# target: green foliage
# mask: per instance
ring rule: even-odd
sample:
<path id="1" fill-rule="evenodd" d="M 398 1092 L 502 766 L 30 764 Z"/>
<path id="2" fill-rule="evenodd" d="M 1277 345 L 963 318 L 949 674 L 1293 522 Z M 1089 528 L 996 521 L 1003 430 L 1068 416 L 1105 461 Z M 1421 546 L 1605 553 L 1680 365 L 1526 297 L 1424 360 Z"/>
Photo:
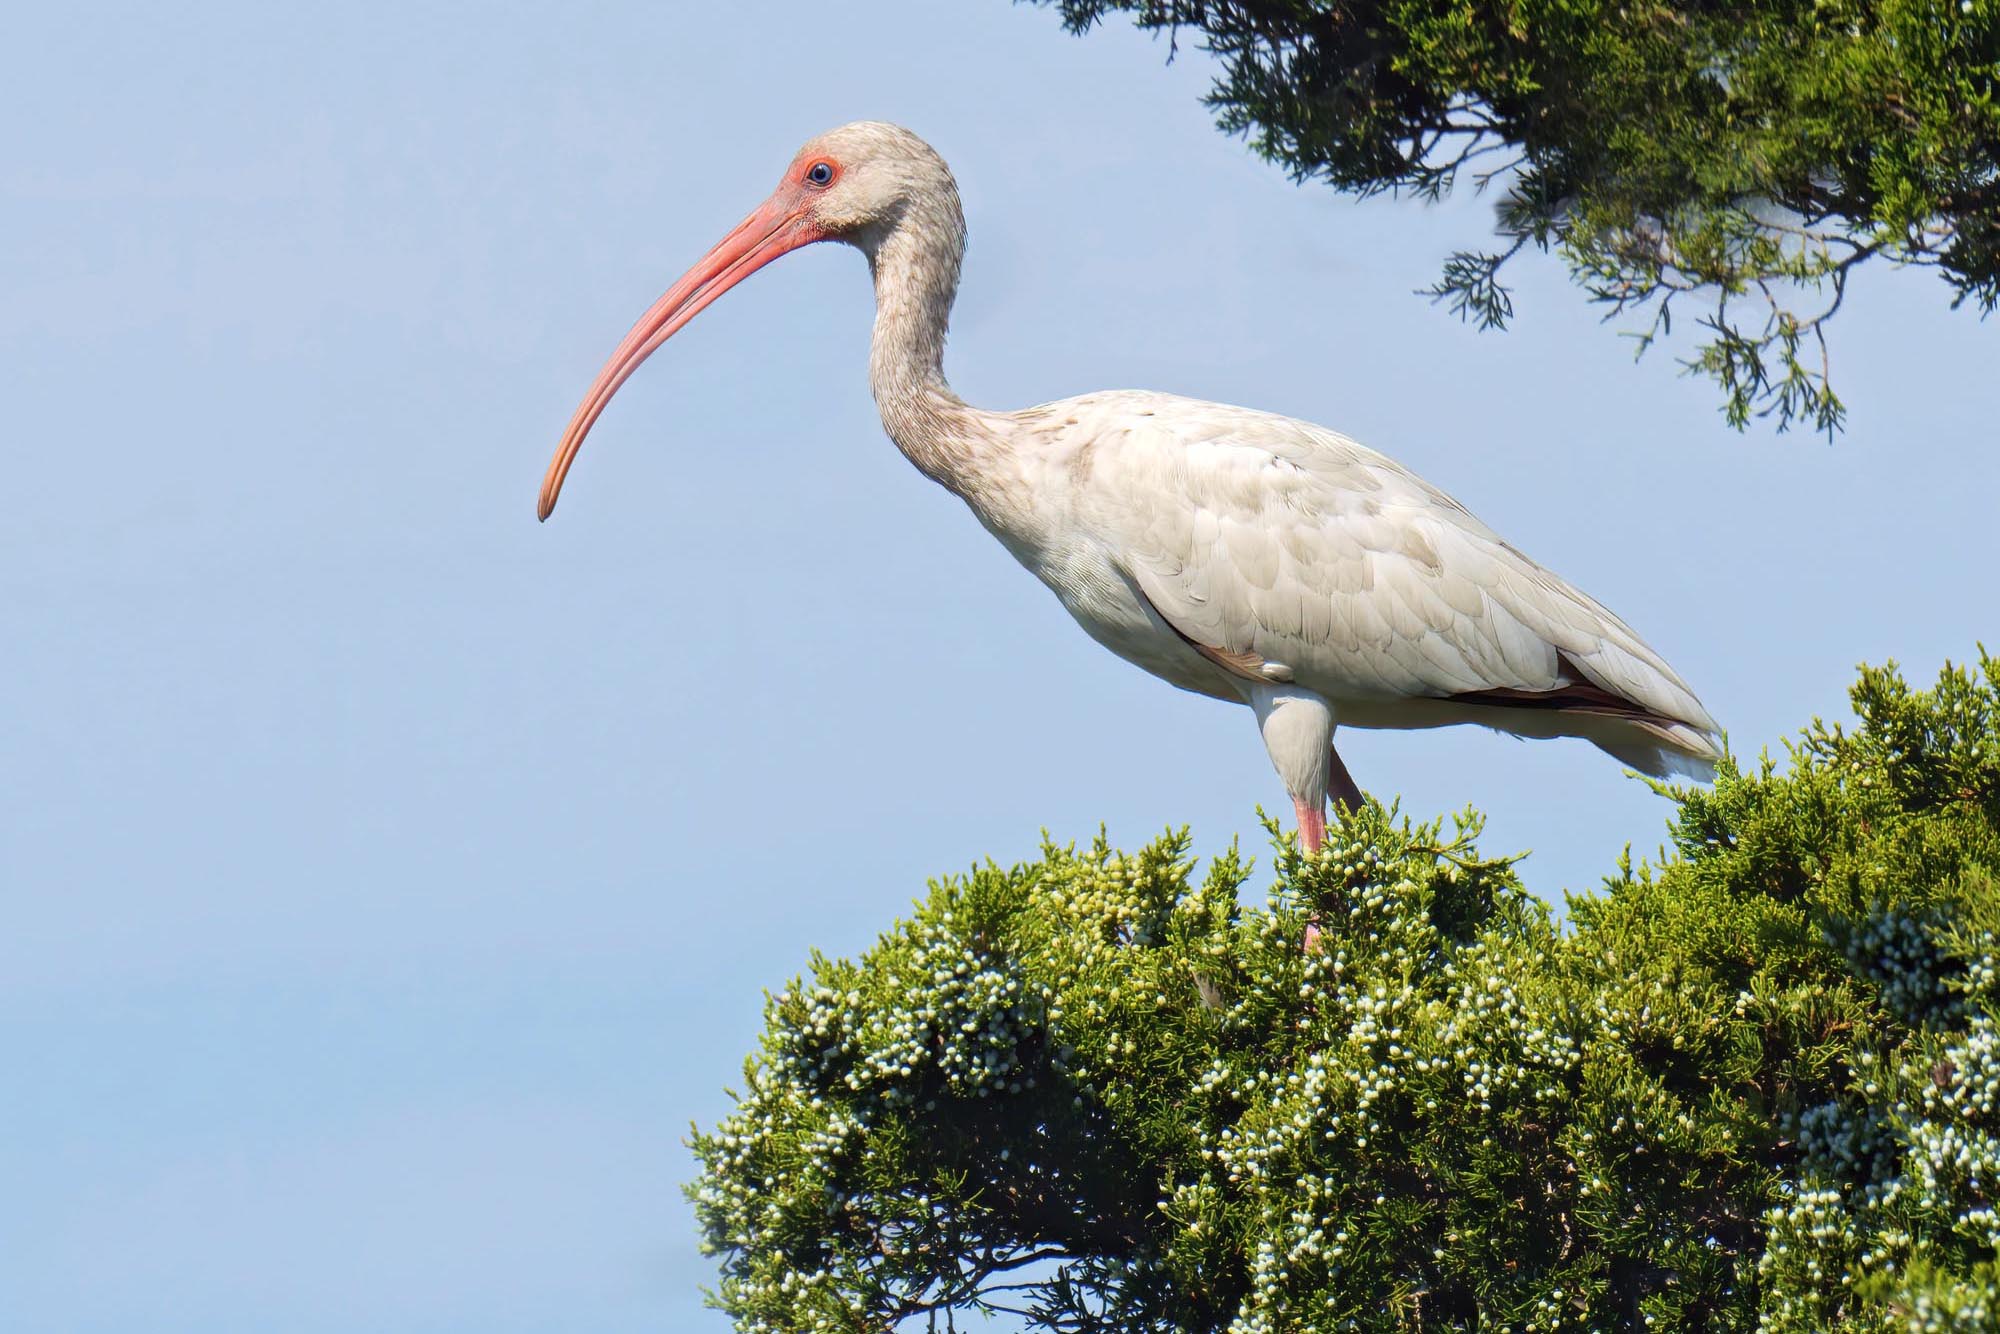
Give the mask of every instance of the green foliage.
<path id="1" fill-rule="evenodd" d="M 2000 1330 L 2000 661 L 1982 656 L 1983 676 L 1948 668 L 1933 691 L 1912 691 L 1892 669 L 1866 670 L 1854 692 L 1858 727 L 1808 729 L 1787 768 L 1725 769 L 1712 791 L 1680 790 L 1672 846 L 1655 869 L 1622 863 L 1598 894 L 1571 898 L 1565 925 L 1522 888 L 1511 861 L 1480 855 L 1470 813 L 1450 833 L 1370 804 L 1313 856 L 1277 837 L 1277 881 L 1262 907 L 1239 901 L 1252 868 L 1231 852 L 1196 877 L 1181 834 L 1132 853 L 1048 846 L 1037 863 L 947 879 L 858 961 L 824 959 L 768 1003 L 766 1032 L 732 1116 L 692 1140 L 704 1171 L 689 1193 L 724 1276 L 715 1297 L 745 1331 L 949 1328 L 979 1313 L 1048 1331 L 1529 1330 Z"/>
<path id="2" fill-rule="evenodd" d="M 1221 125 L 1291 172 L 1359 194 L 1408 190 L 1433 199 L 1469 176 L 1476 187 L 1502 182 L 1501 249 L 1455 255 L 1432 294 L 1486 327 L 1504 324 L 1512 308 L 1498 271 L 1527 244 L 1558 251 L 1583 289 L 1611 315 L 1633 314 L 1639 351 L 1667 332 L 1680 302 L 1694 305 L 1703 336 L 1687 366 L 1720 382 L 1727 419 L 1740 428 L 1755 414 L 1836 431 L 1844 410 L 1830 383 L 1824 333 L 1857 266 L 1872 259 L 1938 267 L 1959 302 L 1991 311 L 2000 286 L 2000 0 L 1547 0 L 1044 0 L 1078 33 L 1119 11 L 1153 31 L 1192 32 L 1223 66 L 1209 98 Z"/>

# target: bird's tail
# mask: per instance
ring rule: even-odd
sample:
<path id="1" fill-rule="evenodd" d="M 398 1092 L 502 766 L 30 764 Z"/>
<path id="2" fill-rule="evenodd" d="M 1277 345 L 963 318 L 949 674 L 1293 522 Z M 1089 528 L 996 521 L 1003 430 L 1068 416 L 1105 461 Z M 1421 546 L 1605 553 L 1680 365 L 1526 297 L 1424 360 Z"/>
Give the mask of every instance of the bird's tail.
<path id="1" fill-rule="evenodd" d="M 1724 753 L 1716 735 L 1679 721 L 1655 717 L 1625 717 L 1617 720 L 1621 727 L 1604 729 L 1592 739 L 1601 749 L 1637 771 L 1658 778 L 1681 777 L 1704 783 L 1713 781 L 1717 763 Z"/>

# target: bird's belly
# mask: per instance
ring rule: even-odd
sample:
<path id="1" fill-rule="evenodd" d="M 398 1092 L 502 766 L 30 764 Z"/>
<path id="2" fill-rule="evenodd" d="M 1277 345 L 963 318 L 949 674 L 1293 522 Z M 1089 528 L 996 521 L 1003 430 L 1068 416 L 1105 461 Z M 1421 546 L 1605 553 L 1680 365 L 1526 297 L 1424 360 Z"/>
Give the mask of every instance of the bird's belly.
<path id="1" fill-rule="evenodd" d="M 1232 679 L 1192 649 L 1147 607 L 1131 581 L 1104 552 L 1091 546 L 1024 550 L 1007 540 L 1008 547 L 1053 593 L 1087 634 L 1119 657 L 1178 687 L 1206 695 L 1240 702 L 1244 697 Z"/>

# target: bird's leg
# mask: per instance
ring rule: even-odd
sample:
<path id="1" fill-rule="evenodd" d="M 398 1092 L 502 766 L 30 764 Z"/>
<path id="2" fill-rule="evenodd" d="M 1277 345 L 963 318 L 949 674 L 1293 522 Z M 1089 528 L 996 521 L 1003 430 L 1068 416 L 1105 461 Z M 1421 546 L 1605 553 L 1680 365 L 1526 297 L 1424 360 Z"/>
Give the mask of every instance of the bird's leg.
<path id="1" fill-rule="evenodd" d="M 1301 841 L 1307 851 L 1316 851 L 1324 840 L 1324 807 L 1334 722 L 1333 710 L 1323 696 L 1292 686 L 1259 681 L 1246 692 L 1276 771 L 1295 804 Z"/>
<path id="2" fill-rule="evenodd" d="M 1322 802 L 1295 796 L 1294 803 L 1301 843 L 1307 852 L 1316 852 L 1323 846 L 1325 834 L 1325 816 Z M 1303 939 L 1303 950 L 1309 954 L 1317 948 L 1320 934 L 1317 915 L 1308 919 Z"/>
<path id="3" fill-rule="evenodd" d="M 1337 810 L 1344 816 L 1355 813 L 1366 799 L 1334 747 L 1329 746 L 1330 764 L 1328 778 L 1328 789 Z"/>
<path id="4" fill-rule="evenodd" d="M 1298 841 L 1306 846 L 1306 852 L 1317 852 L 1326 841 L 1326 806 L 1320 802 L 1310 802 L 1301 796 L 1293 796 L 1291 809 L 1298 813 Z M 1320 947 L 1320 914 L 1312 914 L 1306 921 L 1306 938 L 1304 948 L 1309 955 Z"/>
<path id="5" fill-rule="evenodd" d="M 1359 810 L 1365 798 L 1335 748 L 1329 745 L 1328 793 L 1341 817 L 1349 816 Z M 1323 806 L 1294 797 L 1295 807 L 1302 843 L 1308 851 L 1317 851 L 1324 843 L 1325 821 Z M 1308 922 L 1303 947 L 1309 952 L 1316 947 L 1320 933 L 1316 917 Z"/>
<path id="6" fill-rule="evenodd" d="M 1295 812 L 1301 843 L 1307 852 L 1317 851 L 1323 845 L 1325 834 L 1325 818 L 1323 804 L 1319 801 L 1310 801 L 1303 797 L 1294 797 Z"/>
<path id="7" fill-rule="evenodd" d="M 1328 792 L 1338 813 L 1344 818 L 1358 812 L 1366 797 L 1356 783 L 1335 748 L 1329 745 Z M 1317 848 L 1324 835 L 1324 819 L 1319 811 L 1308 812 L 1304 802 L 1295 802 L 1298 810 L 1302 838 L 1306 839 L 1309 850 Z M 1308 921 L 1304 939 L 1304 948 L 1308 953 L 1315 949 L 1320 935 L 1317 918 Z M 1313 834 L 1307 835 L 1309 817 Z"/>
<path id="8" fill-rule="evenodd" d="M 1321 695 L 1286 683 L 1256 682 L 1246 692 L 1273 764 L 1294 802 L 1302 851 L 1315 853 L 1324 845 L 1326 828 L 1324 809 L 1335 720 L 1331 704 Z M 1308 920 L 1304 943 L 1307 950 L 1315 948 L 1320 934 L 1316 917 Z"/>

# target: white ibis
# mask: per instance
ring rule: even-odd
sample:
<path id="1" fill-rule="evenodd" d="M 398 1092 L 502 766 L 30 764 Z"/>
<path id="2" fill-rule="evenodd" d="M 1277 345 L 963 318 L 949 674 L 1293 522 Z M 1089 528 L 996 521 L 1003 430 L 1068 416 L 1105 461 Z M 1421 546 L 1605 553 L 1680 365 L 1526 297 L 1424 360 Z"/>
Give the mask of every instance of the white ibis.
<path id="1" fill-rule="evenodd" d="M 666 292 L 625 337 L 576 410 L 541 486 L 539 516 L 547 519 L 583 440 L 617 389 L 651 353 L 725 291 L 779 255 L 817 241 L 845 241 L 868 257 L 877 293 L 870 376 L 886 432 L 914 466 L 958 497 L 1100 644 L 1175 686 L 1251 707 L 1309 848 L 1321 844 L 1328 793 L 1345 809 L 1362 799 L 1333 746 L 1335 726 L 1411 729 L 1470 722 L 1528 738 L 1578 736 L 1645 774 L 1708 778 L 1720 753 L 1716 724 L 1680 677 L 1618 617 L 1508 544 L 1453 499 L 1381 454 L 1317 425 L 1272 414 L 1151 392 L 1105 391 L 1006 413 L 970 407 L 948 387 L 941 362 L 966 239 L 956 182 L 941 156 L 909 130 L 863 121 L 815 137 L 795 156 L 774 193 Z"/>

